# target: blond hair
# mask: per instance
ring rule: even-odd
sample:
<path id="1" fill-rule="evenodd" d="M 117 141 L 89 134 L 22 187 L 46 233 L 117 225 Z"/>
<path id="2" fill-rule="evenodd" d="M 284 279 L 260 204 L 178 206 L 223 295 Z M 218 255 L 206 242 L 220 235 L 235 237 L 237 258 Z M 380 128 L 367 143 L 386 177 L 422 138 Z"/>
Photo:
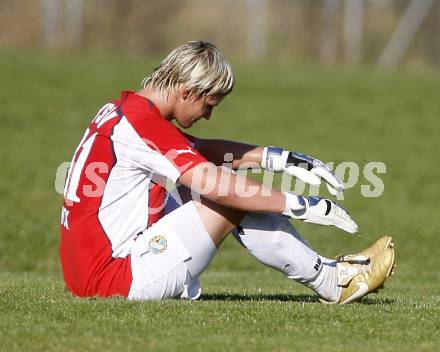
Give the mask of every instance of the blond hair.
<path id="1" fill-rule="evenodd" d="M 209 96 L 214 96 L 223 97 L 227 95 L 232 91 L 234 80 L 231 66 L 223 54 L 212 44 L 206 41 L 190 41 L 176 48 L 154 69 L 152 73 L 145 77 L 141 83 L 144 88 L 148 86 L 157 90 L 161 94 L 177 93 L 180 86 L 184 86 L 190 93 L 198 98 Z"/>

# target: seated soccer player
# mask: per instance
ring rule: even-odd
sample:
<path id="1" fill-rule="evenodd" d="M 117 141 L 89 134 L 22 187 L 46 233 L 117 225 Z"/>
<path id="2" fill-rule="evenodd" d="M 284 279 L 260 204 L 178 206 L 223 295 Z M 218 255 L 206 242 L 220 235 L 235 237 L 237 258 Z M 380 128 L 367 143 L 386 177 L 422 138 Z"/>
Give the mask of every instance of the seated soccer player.
<path id="1" fill-rule="evenodd" d="M 184 133 L 173 124 L 173 119 L 182 129 L 188 129 L 201 118 L 210 119 L 214 109 L 233 89 L 233 75 L 230 65 L 218 49 L 208 42 L 194 41 L 175 48 L 144 81 L 139 92 L 123 91 L 119 99 L 105 103 L 91 122 L 74 154 L 66 181 L 62 213 L 60 253 L 64 277 L 68 289 L 77 296 L 106 296 L 119 295 L 138 300 L 173 298 L 197 299 L 201 292 L 198 278 L 208 265 L 226 236 L 231 233 L 261 262 L 282 272 L 288 277 L 308 286 L 317 293 L 324 303 L 348 303 L 378 289 L 393 270 L 394 254 L 392 238 L 384 237 L 366 251 L 332 260 L 317 254 L 291 225 L 289 218 L 316 224 L 334 226 L 352 233 L 357 232 L 357 226 L 344 209 L 331 200 L 317 197 L 305 197 L 269 188 L 232 170 L 251 165 L 277 172 L 288 172 L 308 182 L 325 181 L 332 192 L 344 190 L 342 182 L 318 159 L 273 147 L 258 147 L 231 141 L 202 139 Z M 182 201 L 171 203 L 169 190 L 175 190 L 177 186 L 181 193 L 173 197 Z M 221 166 L 227 153 L 232 168 Z"/>

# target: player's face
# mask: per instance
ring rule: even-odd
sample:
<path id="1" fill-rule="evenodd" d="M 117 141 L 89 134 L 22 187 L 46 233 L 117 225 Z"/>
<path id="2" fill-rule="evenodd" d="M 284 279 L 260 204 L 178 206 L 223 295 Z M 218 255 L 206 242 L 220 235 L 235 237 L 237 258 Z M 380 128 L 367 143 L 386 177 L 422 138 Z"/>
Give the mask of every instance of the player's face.
<path id="1" fill-rule="evenodd" d="M 186 128 L 191 127 L 194 123 L 203 118 L 210 119 L 214 107 L 218 105 L 224 97 L 207 96 L 209 97 L 201 97 L 201 98 L 190 95 L 183 95 L 178 99 L 178 103 L 175 110 L 174 117 L 181 127 Z"/>

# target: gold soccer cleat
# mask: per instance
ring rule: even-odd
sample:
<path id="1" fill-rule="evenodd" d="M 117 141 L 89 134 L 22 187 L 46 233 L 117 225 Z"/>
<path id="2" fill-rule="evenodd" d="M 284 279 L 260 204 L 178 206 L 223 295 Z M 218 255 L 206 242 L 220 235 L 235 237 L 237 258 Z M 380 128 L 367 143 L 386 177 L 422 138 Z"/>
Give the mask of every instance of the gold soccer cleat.
<path id="1" fill-rule="evenodd" d="M 391 236 L 383 236 L 383 237 L 376 241 L 372 246 L 365 250 L 359 253 L 359 254 L 364 255 L 370 258 L 376 255 L 386 248 L 391 247 L 389 248 L 394 248 L 394 243 Z"/>
<path id="2" fill-rule="evenodd" d="M 341 288 L 341 293 L 339 299 L 333 302 L 328 302 L 321 299 L 321 302 L 329 304 L 346 304 L 358 300 L 369 293 L 378 291 L 382 286 L 388 276 L 392 275 L 395 267 L 394 260 L 394 249 L 388 245 L 381 250 L 373 247 L 381 240 L 358 256 L 352 255 L 341 258 L 337 265 L 338 284 Z M 374 249 L 376 255 L 369 257 L 365 260 L 365 252 L 370 253 Z"/>
<path id="3" fill-rule="evenodd" d="M 336 260 L 341 261 L 345 261 L 352 262 L 356 258 L 361 263 L 376 255 L 386 248 L 394 248 L 394 243 L 392 237 L 388 236 L 383 236 L 372 245 L 372 246 L 365 250 L 355 254 L 351 255 L 340 255 L 336 257 Z"/>

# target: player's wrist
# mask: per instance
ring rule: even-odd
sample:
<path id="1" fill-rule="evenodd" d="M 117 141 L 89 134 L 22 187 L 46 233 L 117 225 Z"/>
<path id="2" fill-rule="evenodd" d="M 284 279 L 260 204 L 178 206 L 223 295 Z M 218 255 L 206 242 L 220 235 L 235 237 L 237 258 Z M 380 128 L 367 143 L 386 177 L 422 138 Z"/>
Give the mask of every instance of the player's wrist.
<path id="1" fill-rule="evenodd" d="M 298 219 L 304 219 L 306 215 L 307 211 L 307 205 L 308 203 L 307 198 L 293 193 L 287 192 L 283 192 L 285 196 L 285 208 L 282 214 L 291 218 Z"/>
<path id="2" fill-rule="evenodd" d="M 290 152 L 278 147 L 268 146 L 269 147 L 264 147 L 262 155 L 261 166 L 264 169 L 275 172 L 279 172 L 283 171 L 286 165 L 288 157 Z"/>

